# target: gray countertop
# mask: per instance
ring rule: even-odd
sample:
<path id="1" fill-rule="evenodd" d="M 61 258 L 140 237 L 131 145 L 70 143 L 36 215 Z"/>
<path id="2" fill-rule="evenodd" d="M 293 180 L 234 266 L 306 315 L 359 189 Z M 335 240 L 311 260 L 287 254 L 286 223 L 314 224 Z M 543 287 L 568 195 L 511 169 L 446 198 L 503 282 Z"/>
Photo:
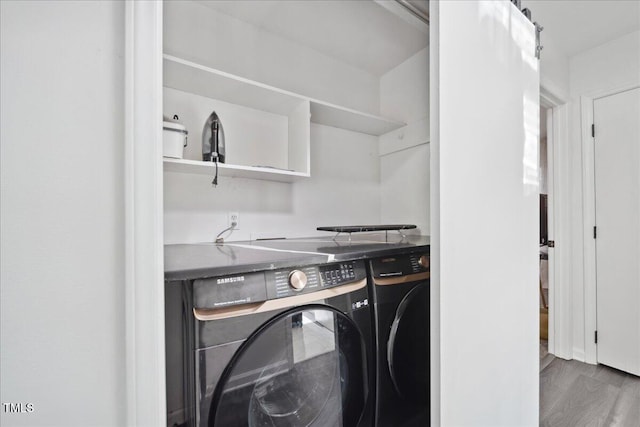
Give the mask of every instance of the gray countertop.
<path id="1" fill-rule="evenodd" d="M 222 244 L 206 243 L 165 245 L 164 253 L 165 277 L 166 281 L 187 280 L 275 269 L 379 257 L 406 251 L 423 250 L 428 252 L 430 241 L 429 236 L 407 236 L 403 239 L 399 235 L 391 234 L 386 242 L 384 233 L 363 235 L 355 235 L 349 240 L 348 236 L 339 235 L 335 240 L 330 237 L 229 242 Z"/>

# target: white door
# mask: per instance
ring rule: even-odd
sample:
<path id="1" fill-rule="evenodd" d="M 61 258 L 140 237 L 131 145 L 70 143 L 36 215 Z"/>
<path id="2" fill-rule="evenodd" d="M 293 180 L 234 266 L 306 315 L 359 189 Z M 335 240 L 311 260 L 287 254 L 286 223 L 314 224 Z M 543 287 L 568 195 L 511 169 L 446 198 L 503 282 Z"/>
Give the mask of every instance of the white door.
<path id="1" fill-rule="evenodd" d="M 440 383 L 438 406 L 431 411 L 440 411 L 440 426 L 538 426 L 539 282 L 539 187 L 538 164 L 539 118 L 539 62 L 535 55 L 535 27 L 508 1 L 468 1 L 430 1 L 431 21 L 431 196 L 432 266 L 432 300 L 439 301 L 439 315 L 431 320 L 441 328 L 432 331 L 440 340 L 440 348 L 432 368 Z"/>
<path id="2" fill-rule="evenodd" d="M 640 376 L 640 88 L 631 90 L 594 100 L 595 146 L 596 254 L 597 311 L 597 362 Z"/>

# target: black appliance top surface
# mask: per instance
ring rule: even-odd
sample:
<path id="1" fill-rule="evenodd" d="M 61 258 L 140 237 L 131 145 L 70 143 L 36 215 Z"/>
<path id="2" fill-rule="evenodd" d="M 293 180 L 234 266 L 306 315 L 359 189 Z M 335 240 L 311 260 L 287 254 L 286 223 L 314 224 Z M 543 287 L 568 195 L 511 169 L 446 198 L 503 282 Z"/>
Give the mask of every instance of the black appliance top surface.
<path id="1" fill-rule="evenodd" d="M 402 230 L 415 229 L 417 225 L 409 224 L 391 224 L 387 225 L 362 225 L 340 226 L 327 226 L 317 227 L 317 230 L 322 231 L 327 231 L 341 233 L 353 233 L 373 231 L 395 231 Z"/>
<path id="2" fill-rule="evenodd" d="M 388 240 L 383 232 L 370 235 L 340 236 L 335 239 L 324 237 L 230 242 L 222 244 L 208 243 L 166 245 L 164 249 L 165 279 L 170 281 L 177 280 L 188 280 L 275 269 L 379 257 L 401 252 L 421 249 L 428 251 L 430 240 L 428 236 L 408 236 L 404 238 L 394 233 L 388 233 Z"/>

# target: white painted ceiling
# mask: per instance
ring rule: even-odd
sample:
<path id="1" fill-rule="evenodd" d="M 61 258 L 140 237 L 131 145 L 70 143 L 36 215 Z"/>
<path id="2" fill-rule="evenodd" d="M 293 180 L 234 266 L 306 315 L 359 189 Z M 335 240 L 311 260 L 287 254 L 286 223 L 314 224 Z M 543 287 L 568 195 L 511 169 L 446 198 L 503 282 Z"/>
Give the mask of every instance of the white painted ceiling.
<path id="1" fill-rule="evenodd" d="M 199 1 L 208 7 L 246 22 L 272 33 L 297 42 L 317 51 L 377 76 L 384 74 L 428 45 L 428 34 L 413 26 L 373 1 L 363 0 L 295 0 L 283 1 L 261 0 L 229 1 Z"/>
<path id="2" fill-rule="evenodd" d="M 342 62 L 367 71 L 376 76 L 382 75 L 428 45 L 428 37 L 425 33 L 425 28 L 417 28 L 372 0 L 246 0 L 240 1 L 228 0 L 200 1 L 206 6 L 285 38 L 290 39 Z M 522 6 L 532 10 L 533 20 L 543 25 L 542 44 L 547 36 L 569 57 L 640 29 L 640 0 L 523 0 Z M 422 9 L 429 9 L 426 0 L 407 0 Z M 380 2 L 395 3 L 395 0 L 376 0 Z"/>
<path id="3" fill-rule="evenodd" d="M 542 45 L 546 36 L 550 37 L 566 55 L 570 57 L 640 29 L 640 0 L 523 0 L 522 6 L 530 9 L 532 13 L 532 20 L 537 22 L 544 27 L 542 34 Z"/>

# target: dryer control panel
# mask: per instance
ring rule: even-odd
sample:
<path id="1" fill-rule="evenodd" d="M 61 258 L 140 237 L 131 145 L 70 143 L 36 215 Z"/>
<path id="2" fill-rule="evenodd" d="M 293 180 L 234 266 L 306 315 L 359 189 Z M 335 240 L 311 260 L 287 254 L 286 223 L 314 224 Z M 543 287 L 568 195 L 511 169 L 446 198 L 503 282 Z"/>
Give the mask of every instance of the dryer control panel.
<path id="1" fill-rule="evenodd" d="M 418 253 L 413 254 L 397 255 L 376 259 L 371 261 L 373 277 L 378 278 L 393 277 L 410 275 L 430 271 L 430 258 L 428 254 Z"/>

